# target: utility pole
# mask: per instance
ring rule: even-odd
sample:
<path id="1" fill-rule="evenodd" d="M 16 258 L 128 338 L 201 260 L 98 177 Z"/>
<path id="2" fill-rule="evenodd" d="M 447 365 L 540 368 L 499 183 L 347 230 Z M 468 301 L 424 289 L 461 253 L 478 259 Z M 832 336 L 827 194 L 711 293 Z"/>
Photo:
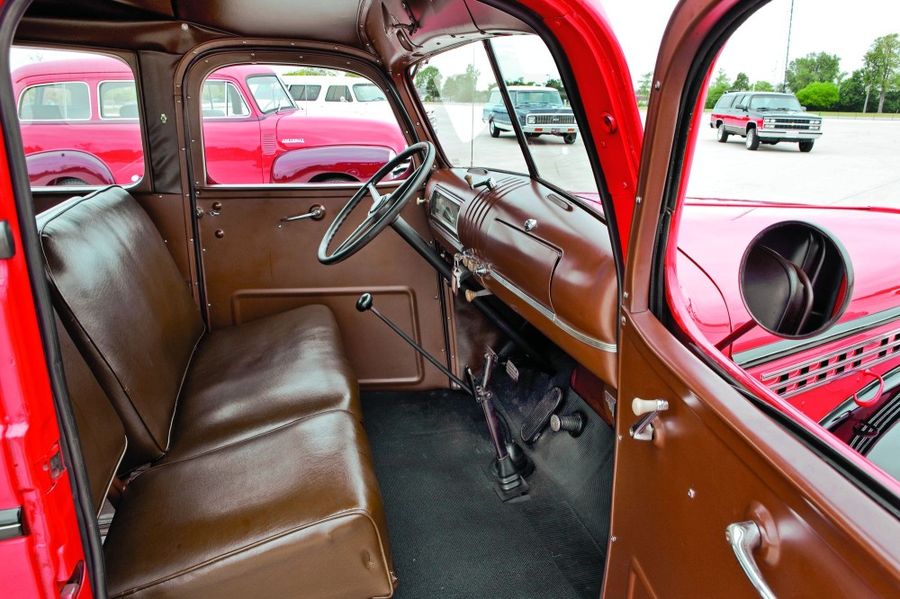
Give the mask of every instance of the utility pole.
<path id="1" fill-rule="evenodd" d="M 786 92 L 787 78 L 789 63 L 790 46 L 791 42 L 792 24 L 794 8 L 794 0 L 791 0 L 790 7 L 788 33 L 784 66 L 784 74 L 782 86 L 782 93 Z"/>

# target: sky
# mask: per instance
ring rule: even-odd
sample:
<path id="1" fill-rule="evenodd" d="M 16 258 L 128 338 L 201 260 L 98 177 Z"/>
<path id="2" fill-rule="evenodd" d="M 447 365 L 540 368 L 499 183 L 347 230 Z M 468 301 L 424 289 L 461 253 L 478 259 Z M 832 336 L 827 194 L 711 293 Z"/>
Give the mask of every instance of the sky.
<path id="1" fill-rule="evenodd" d="M 862 66 L 862 59 L 874 38 L 891 33 L 900 33 L 900 0 L 855 0 L 851 3 L 817 0 L 795 0 L 790 53 L 790 60 L 814 52 L 824 51 L 841 57 L 841 70 L 848 73 Z M 791 0 L 774 0 L 750 17 L 733 35 L 725 47 L 716 68 L 723 68 L 732 78 L 742 71 L 748 74 L 751 81 L 766 80 L 774 84 L 782 81 Z M 633 79 L 637 82 L 643 74 L 654 70 L 659 44 L 677 0 L 595 0 L 603 7 L 625 53 Z"/>

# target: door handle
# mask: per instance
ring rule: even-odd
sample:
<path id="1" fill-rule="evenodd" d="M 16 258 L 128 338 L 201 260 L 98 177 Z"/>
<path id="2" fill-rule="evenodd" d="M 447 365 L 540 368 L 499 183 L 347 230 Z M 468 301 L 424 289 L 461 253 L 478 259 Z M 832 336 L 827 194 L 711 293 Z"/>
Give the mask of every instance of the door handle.
<path id="1" fill-rule="evenodd" d="M 281 224 L 309 219 L 316 220 L 321 220 L 326 215 L 326 210 L 324 206 L 317 204 L 310 207 L 310 209 L 305 213 L 281 218 L 280 221 Z"/>
<path id="2" fill-rule="evenodd" d="M 644 400 L 636 397 L 632 402 L 632 410 L 634 414 L 641 417 L 629 428 L 629 434 L 633 439 L 643 441 L 652 441 L 654 436 L 654 431 L 652 423 L 659 413 L 669 409 L 669 405 L 668 401 L 659 399 L 655 400 Z"/>
<path id="3" fill-rule="evenodd" d="M 764 579 L 753 556 L 753 550 L 759 548 L 762 544 L 762 535 L 756 522 L 750 520 L 729 524 L 726 528 L 726 538 L 733 550 L 739 564 L 747 577 L 762 599 L 776 599 L 775 595 Z"/>

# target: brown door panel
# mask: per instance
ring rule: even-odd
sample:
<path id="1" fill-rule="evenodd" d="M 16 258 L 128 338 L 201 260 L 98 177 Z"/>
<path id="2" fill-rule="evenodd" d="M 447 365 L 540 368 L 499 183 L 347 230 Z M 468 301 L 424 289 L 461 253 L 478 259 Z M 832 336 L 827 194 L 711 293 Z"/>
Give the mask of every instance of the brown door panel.
<path id="1" fill-rule="evenodd" d="M 755 519 L 768 541 L 752 555 L 776 597 L 855 597 L 896 596 L 900 554 L 900 523 L 712 372 L 665 329 L 648 311 L 633 316 L 622 330 L 620 399 L 611 537 L 605 597 L 758 597 L 725 538 L 727 524 Z M 629 403 L 635 397 L 668 400 L 670 408 L 656 417 L 654 441 L 632 440 L 628 429 L 637 419 Z"/>
<path id="2" fill-rule="evenodd" d="M 327 226 L 355 190 L 343 187 L 330 189 L 278 190 L 207 189 L 201 192 L 199 200 L 203 265 L 210 322 L 213 329 L 245 322 L 299 306 L 315 303 L 327 304 L 335 313 L 350 361 L 361 383 L 366 386 L 400 388 L 431 388 L 448 386 L 446 378 L 430 366 L 426 367 L 422 359 L 372 314 L 361 314 L 354 309 L 358 296 L 365 291 L 373 292 L 376 306 L 437 357 L 445 358 L 444 326 L 436 273 L 393 230 L 386 230 L 363 250 L 340 264 L 327 266 L 318 263 L 316 251 Z M 281 218 L 307 212 L 315 203 L 326 207 L 325 219 L 282 223 Z M 424 212 L 411 201 L 402 216 L 419 231 L 427 231 Z M 361 205 L 346 223 L 346 235 L 361 221 L 365 211 Z"/>

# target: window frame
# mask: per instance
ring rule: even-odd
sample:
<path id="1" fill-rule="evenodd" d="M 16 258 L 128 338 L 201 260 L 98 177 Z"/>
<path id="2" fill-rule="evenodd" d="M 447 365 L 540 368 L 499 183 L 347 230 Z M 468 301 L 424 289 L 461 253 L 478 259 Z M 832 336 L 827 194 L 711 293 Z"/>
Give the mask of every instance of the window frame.
<path id="1" fill-rule="evenodd" d="M 91 87 L 87 81 L 71 80 L 42 83 L 38 83 L 27 86 L 20 93 L 16 105 L 17 109 L 16 114 L 20 123 L 51 123 L 82 122 L 93 120 L 93 107 L 91 97 Z M 27 92 L 36 88 L 43 87 L 69 85 L 74 84 L 83 85 L 87 92 L 88 102 L 88 114 L 87 118 L 75 119 L 70 118 L 52 119 L 32 119 L 23 118 L 21 114 L 22 106 L 22 100 Z"/>
<path id="2" fill-rule="evenodd" d="M 251 87 L 251 79 L 268 78 L 273 77 L 279 85 L 285 95 L 292 104 L 292 107 L 297 108 L 294 100 L 281 78 L 275 73 L 271 74 L 265 73 L 246 75 L 244 82 L 247 88 L 255 106 L 260 115 L 266 116 L 278 112 L 281 106 L 268 110 L 263 110 Z"/>

